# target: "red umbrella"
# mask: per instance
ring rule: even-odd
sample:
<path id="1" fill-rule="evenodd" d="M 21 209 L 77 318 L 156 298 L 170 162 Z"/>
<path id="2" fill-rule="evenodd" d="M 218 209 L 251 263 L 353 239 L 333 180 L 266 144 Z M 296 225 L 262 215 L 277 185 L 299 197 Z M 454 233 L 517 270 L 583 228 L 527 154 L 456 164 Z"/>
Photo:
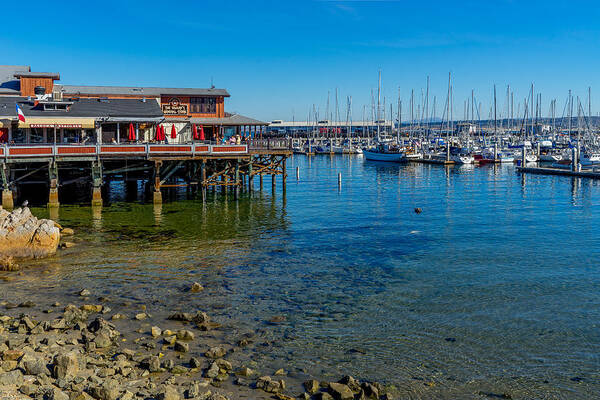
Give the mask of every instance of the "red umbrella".
<path id="1" fill-rule="evenodd" d="M 197 127 L 194 123 L 193 125 L 193 136 L 194 140 L 198 140 L 199 138 L 198 134 Z"/>
<path id="2" fill-rule="evenodd" d="M 135 141 L 136 139 L 134 127 L 132 123 L 130 123 L 129 127 L 128 140 L 131 141 Z"/>
<path id="3" fill-rule="evenodd" d="M 174 124 L 172 126 L 171 133 L 171 137 L 172 139 L 176 139 L 177 138 L 177 134 Z"/>
<path id="4" fill-rule="evenodd" d="M 200 140 L 204 141 L 205 140 L 205 136 L 203 126 L 202 124 L 200 127 L 200 136 L 199 134 Z"/>
<path id="5" fill-rule="evenodd" d="M 162 126 L 158 125 L 156 127 L 155 139 L 156 141 L 160 141 L 161 139 L 161 127 Z"/>
<path id="6" fill-rule="evenodd" d="M 161 125 L 160 128 L 160 141 L 164 141 L 165 139 L 165 131 L 164 126 Z"/>

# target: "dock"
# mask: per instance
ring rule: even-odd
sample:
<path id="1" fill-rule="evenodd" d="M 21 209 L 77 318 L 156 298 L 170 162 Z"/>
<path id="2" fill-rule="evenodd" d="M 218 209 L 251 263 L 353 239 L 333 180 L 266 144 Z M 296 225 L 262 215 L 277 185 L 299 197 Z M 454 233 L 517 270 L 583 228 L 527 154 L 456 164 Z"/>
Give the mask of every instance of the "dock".
<path id="1" fill-rule="evenodd" d="M 570 169 L 555 168 L 547 167 L 523 167 L 519 166 L 516 171 L 523 173 L 539 174 L 544 175 L 555 175 L 577 177 L 597 179 L 600 179 L 600 171 L 593 170 L 589 171 L 573 171 Z"/>

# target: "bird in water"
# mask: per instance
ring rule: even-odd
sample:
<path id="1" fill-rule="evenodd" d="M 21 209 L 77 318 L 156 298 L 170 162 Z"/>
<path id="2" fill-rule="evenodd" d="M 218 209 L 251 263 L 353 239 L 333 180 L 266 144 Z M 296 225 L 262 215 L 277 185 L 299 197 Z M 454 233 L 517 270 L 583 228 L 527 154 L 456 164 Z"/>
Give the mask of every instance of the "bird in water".
<path id="1" fill-rule="evenodd" d="M 416 208 L 414 208 L 414 212 L 417 214 L 420 214 L 422 211 L 422 209 L 418 207 Z"/>
<path id="2" fill-rule="evenodd" d="M 22 207 L 27 207 L 29 203 L 28 204 L 28 200 L 26 200 L 22 203 Z"/>

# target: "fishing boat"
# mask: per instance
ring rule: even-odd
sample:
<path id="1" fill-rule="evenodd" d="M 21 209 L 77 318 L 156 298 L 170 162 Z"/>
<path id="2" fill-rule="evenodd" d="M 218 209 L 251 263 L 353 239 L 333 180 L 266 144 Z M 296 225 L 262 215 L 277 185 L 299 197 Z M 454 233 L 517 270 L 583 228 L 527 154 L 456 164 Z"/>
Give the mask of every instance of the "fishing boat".
<path id="1" fill-rule="evenodd" d="M 367 149 L 363 149 L 363 154 L 366 160 L 374 161 L 395 162 L 406 162 L 407 160 L 405 152 L 396 147 L 385 144 L 382 143 L 373 148 Z"/>

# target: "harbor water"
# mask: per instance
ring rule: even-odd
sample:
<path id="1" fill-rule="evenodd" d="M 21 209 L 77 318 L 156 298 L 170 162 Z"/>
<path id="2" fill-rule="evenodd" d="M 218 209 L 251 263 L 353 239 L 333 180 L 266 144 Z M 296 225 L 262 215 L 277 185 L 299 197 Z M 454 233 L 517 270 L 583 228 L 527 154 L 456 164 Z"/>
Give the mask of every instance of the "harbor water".
<path id="1" fill-rule="evenodd" d="M 8 279 L 0 284 L 2 298 L 11 302 L 26 298 L 41 304 L 76 302 L 76 292 L 84 288 L 130 308 L 144 304 L 153 317 L 165 316 L 175 309 L 206 310 L 222 327 L 219 340 L 233 341 L 245 332 L 254 332 L 261 340 L 236 356 L 243 362 L 252 361 L 258 370 L 268 371 L 283 367 L 301 382 L 304 378 L 337 379 L 346 374 L 381 382 L 404 398 L 594 398 L 600 390 L 600 253 L 600 185 L 597 181 L 556 176 L 521 176 L 512 165 L 463 166 L 405 165 L 366 162 L 361 156 L 295 156 L 287 161 L 288 179 L 285 193 L 279 179 L 273 193 L 270 178 L 265 180 L 263 191 L 243 192 L 237 200 L 231 193 L 192 197 L 181 188 L 159 207 L 141 202 L 142 193 L 112 182 L 107 205 L 99 212 L 77 203 L 60 205 L 58 222 L 74 229 L 76 246 L 47 259 L 22 262 L 23 274 L 1 273 Z M 200 297 L 181 293 L 195 280 L 206 287 Z M 31 209 L 38 217 L 49 217 L 46 208 Z"/>

